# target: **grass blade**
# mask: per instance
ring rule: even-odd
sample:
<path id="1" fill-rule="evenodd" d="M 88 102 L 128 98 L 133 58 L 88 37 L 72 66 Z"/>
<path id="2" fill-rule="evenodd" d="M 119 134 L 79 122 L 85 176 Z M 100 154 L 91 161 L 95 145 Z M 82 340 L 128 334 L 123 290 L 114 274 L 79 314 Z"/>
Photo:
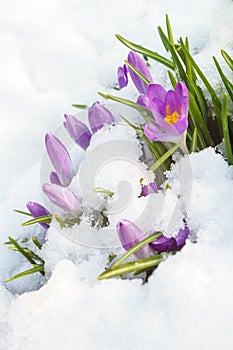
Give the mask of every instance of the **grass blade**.
<path id="1" fill-rule="evenodd" d="M 38 223 L 51 223 L 52 218 L 50 217 L 52 216 L 46 215 L 42 216 L 41 216 L 25 222 L 21 224 L 23 225 L 21 226 L 27 226 L 32 225 Z"/>
<path id="2" fill-rule="evenodd" d="M 228 55 L 226 51 L 222 50 L 221 49 L 221 53 L 226 63 L 227 63 L 231 70 L 233 70 L 233 59 Z"/>
<path id="3" fill-rule="evenodd" d="M 190 149 L 190 153 L 192 153 L 196 151 L 197 147 L 197 130 L 195 127 L 194 130 L 192 137 Z"/>
<path id="4" fill-rule="evenodd" d="M 220 65 L 219 64 L 216 58 L 214 57 L 213 56 L 214 61 L 220 76 L 227 91 L 232 101 L 233 101 L 233 90 L 231 86 L 231 84 L 224 73 L 223 72 Z"/>
<path id="5" fill-rule="evenodd" d="M 150 84 L 152 83 L 138 70 L 128 61 L 126 60 L 123 62 L 127 63 L 125 64 L 128 65 L 134 73 L 138 75 L 145 83 L 149 85 Z"/>
<path id="6" fill-rule="evenodd" d="M 160 55 L 156 52 L 152 51 L 134 43 L 129 41 L 118 34 L 116 34 L 116 38 L 120 41 L 126 46 L 134 51 L 151 58 L 161 63 L 166 66 L 170 69 L 174 70 L 174 66 L 172 62 L 168 59 Z"/>
<path id="7" fill-rule="evenodd" d="M 225 148 L 226 149 L 226 153 L 228 160 L 229 164 L 233 164 L 233 158 L 231 145 L 229 133 L 228 120 L 228 95 L 225 93 L 224 95 L 222 107 L 221 115 L 223 131 Z"/>
<path id="8" fill-rule="evenodd" d="M 79 109 L 86 109 L 89 107 L 87 105 L 79 104 L 72 104 L 72 107 Z"/>
<path id="9" fill-rule="evenodd" d="M 169 150 L 154 163 L 150 168 L 150 170 L 154 172 L 156 170 L 173 154 L 176 150 L 180 147 L 181 143 L 178 143 Z"/>
<path id="10" fill-rule="evenodd" d="M 15 212 L 28 216 L 31 216 L 32 218 L 32 214 L 28 213 L 30 212 L 25 212 L 20 210 L 14 209 L 14 213 Z"/>
<path id="11" fill-rule="evenodd" d="M 38 265 L 36 265 L 36 266 L 30 269 L 20 273 L 14 276 L 9 279 L 4 281 L 6 283 L 17 279 L 22 277 L 38 272 L 42 272 L 40 273 L 44 272 L 44 265 L 42 264 Z"/>
<path id="12" fill-rule="evenodd" d="M 156 266 L 165 259 L 163 257 L 162 255 L 157 255 L 151 257 L 139 260 L 125 264 L 118 266 L 113 269 L 113 268 L 108 269 L 98 276 L 98 280 L 107 279 L 130 273 L 131 272 L 135 272 L 145 270 Z"/>

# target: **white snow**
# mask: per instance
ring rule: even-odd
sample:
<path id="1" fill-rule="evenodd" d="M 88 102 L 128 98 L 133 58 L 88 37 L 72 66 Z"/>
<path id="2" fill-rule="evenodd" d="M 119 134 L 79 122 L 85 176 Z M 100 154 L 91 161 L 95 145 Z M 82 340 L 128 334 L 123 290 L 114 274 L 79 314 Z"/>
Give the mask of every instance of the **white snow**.
<path id="1" fill-rule="evenodd" d="M 188 35 L 197 60 L 212 82 L 217 85 L 218 78 L 210 61 L 213 54 L 219 57 L 219 50 L 223 48 L 232 53 L 233 15 L 233 4 L 231 0 L 185 1 L 134 0 L 124 1 L 43 0 L 39 2 L 11 0 L 0 4 L 0 38 L 1 48 L 0 67 L 1 135 L 0 139 L 1 157 L 0 208 L 1 212 L 0 235 L 0 350 L 31 349 L 136 349 L 218 349 L 231 350 L 233 341 L 231 326 L 233 311 L 232 297 L 233 285 L 231 268 L 233 241 L 232 229 L 233 171 L 224 161 L 222 157 L 210 149 L 181 160 L 167 177 L 173 188 L 165 193 L 164 215 L 168 217 L 175 212 L 178 224 L 180 212 L 187 208 L 187 223 L 199 241 L 195 244 L 189 242 L 181 252 L 170 258 L 157 269 L 146 285 L 142 286 L 140 280 L 113 280 L 97 282 L 96 277 L 106 267 L 111 251 L 122 252 L 117 248 L 97 249 L 78 244 L 70 240 L 55 227 L 50 230 L 42 254 L 46 261 L 46 277 L 48 281 L 41 289 L 41 275 L 27 277 L 4 285 L 3 280 L 31 266 L 23 259 L 3 245 L 8 236 L 23 237 L 37 234 L 43 240 L 43 231 L 39 226 L 25 229 L 20 226 L 23 218 L 11 209 L 24 209 L 26 200 L 42 201 L 40 190 L 40 161 L 43 152 L 44 134 L 58 128 L 65 112 L 78 112 L 69 106 L 73 103 L 90 103 L 98 99 L 97 90 L 127 97 L 136 98 L 136 92 L 133 86 L 118 93 L 111 88 L 116 84 L 116 69 L 126 57 L 128 50 L 114 39 L 114 34 L 119 33 L 131 40 L 163 53 L 162 46 L 155 30 L 156 25 L 164 25 L 166 12 L 170 15 L 176 37 Z M 168 81 L 165 71 L 158 63 L 152 66 L 154 79 L 167 85 Z M 179 204 L 175 203 L 177 195 L 181 195 Z M 166 231 L 166 219 L 161 224 Z M 184 186 L 180 180 L 183 176 Z"/>

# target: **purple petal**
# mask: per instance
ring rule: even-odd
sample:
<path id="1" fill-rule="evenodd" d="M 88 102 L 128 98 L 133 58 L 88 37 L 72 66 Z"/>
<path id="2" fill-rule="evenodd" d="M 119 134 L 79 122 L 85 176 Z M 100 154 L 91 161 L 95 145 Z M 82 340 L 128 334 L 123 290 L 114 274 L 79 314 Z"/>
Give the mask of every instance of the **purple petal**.
<path id="1" fill-rule="evenodd" d="M 103 124 L 112 124 L 114 123 L 114 119 L 111 112 L 101 104 L 97 100 L 88 110 L 88 115 L 89 123 L 93 133 L 100 129 L 105 125 Z"/>
<path id="2" fill-rule="evenodd" d="M 43 184 L 42 189 L 49 199 L 56 205 L 63 209 L 67 212 L 71 212 L 77 216 L 80 216 L 82 213 L 79 200 L 76 197 L 69 189 L 55 184 Z"/>
<path id="3" fill-rule="evenodd" d="M 170 110 L 169 114 L 173 114 L 175 111 L 178 112 L 180 111 L 181 105 L 179 101 L 178 97 L 175 91 L 173 90 L 169 90 L 167 93 L 165 103 L 166 108 L 168 105 Z M 166 111 L 165 109 L 164 114 L 166 117 Z"/>
<path id="4" fill-rule="evenodd" d="M 151 101 L 155 98 L 158 100 L 163 101 L 161 102 L 165 103 L 166 93 L 167 93 L 166 91 L 161 85 L 157 84 L 150 84 L 148 88 L 148 96 Z"/>
<path id="5" fill-rule="evenodd" d="M 30 201 L 26 203 L 26 205 L 29 211 L 33 217 L 33 218 L 37 218 L 41 216 L 44 216 L 50 214 L 48 210 L 44 207 L 38 203 Z M 45 223 L 40 223 L 40 225 L 46 229 L 50 228 L 49 227 L 49 225 Z"/>
<path id="6" fill-rule="evenodd" d="M 79 146 L 85 150 L 86 150 L 90 143 L 90 140 L 92 135 L 90 131 L 86 125 L 71 115 L 67 115 L 65 114 L 64 116 L 66 120 L 64 124 L 67 130 L 71 137 Z"/>
<path id="7" fill-rule="evenodd" d="M 151 103 L 150 100 L 147 95 L 143 94 L 139 95 L 139 96 L 137 100 L 137 104 L 138 104 L 148 109 L 149 111 L 151 107 Z"/>
<path id="8" fill-rule="evenodd" d="M 150 123 L 146 123 L 144 127 L 144 133 L 146 137 L 150 140 L 155 141 L 162 141 L 166 140 L 166 133 L 162 133 L 158 127 Z"/>
<path id="9" fill-rule="evenodd" d="M 179 230 L 178 234 L 175 238 L 177 243 L 177 248 L 180 249 L 185 245 L 186 240 L 188 237 L 190 233 L 188 226 L 183 227 L 185 228 Z"/>
<path id="10" fill-rule="evenodd" d="M 64 186 L 68 186 L 70 183 L 72 179 L 73 174 L 72 173 L 72 166 L 71 159 L 68 152 L 65 147 L 53 134 L 49 133 L 47 133 L 45 139 L 45 143 L 47 151 L 47 152 L 54 167 L 61 181 Z"/>
<path id="11" fill-rule="evenodd" d="M 62 186 L 62 185 L 58 176 L 56 172 L 52 171 L 50 174 L 50 181 L 52 184 L 56 184 Z"/>
<path id="12" fill-rule="evenodd" d="M 163 236 L 161 236 L 156 240 L 150 243 L 150 246 L 155 250 L 158 252 L 162 252 L 167 251 L 171 252 L 176 250 L 177 248 L 177 244 L 176 239 L 172 237 L 170 238 Z"/>
<path id="13" fill-rule="evenodd" d="M 128 78 L 126 65 L 122 66 L 124 67 L 119 67 L 118 70 L 118 80 L 119 88 L 121 89 L 126 86 L 127 86 L 128 82 Z"/>
<path id="14" fill-rule="evenodd" d="M 158 188 L 155 182 L 152 182 L 147 185 L 143 185 L 141 191 L 141 196 L 145 196 L 144 197 L 149 195 L 150 194 L 154 193 L 158 193 Z"/>
<path id="15" fill-rule="evenodd" d="M 127 251 L 137 243 L 146 238 L 145 234 L 141 231 L 141 229 L 132 222 L 128 220 L 124 219 L 122 219 L 117 225 L 117 232 L 122 245 L 125 250 Z M 135 253 L 138 257 L 148 256 L 151 254 L 151 250 L 149 246 L 150 245 L 147 245 L 139 250 L 139 251 Z"/>
<path id="16" fill-rule="evenodd" d="M 183 82 L 178 82 L 177 86 L 175 91 L 180 102 L 180 104 L 182 108 L 182 114 L 186 116 L 188 116 L 189 100 L 188 90 L 186 86 Z"/>
<path id="17" fill-rule="evenodd" d="M 135 52 L 131 51 L 128 56 L 128 61 L 141 73 L 151 82 L 153 81 L 152 78 L 151 74 L 144 60 L 145 59 L 142 59 L 140 55 Z M 143 81 L 138 75 L 129 68 L 129 72 L 132 79 L 135 85 L 139 92 L 143 94 L 147 94 L 148 86 L 148 84 Z"/>

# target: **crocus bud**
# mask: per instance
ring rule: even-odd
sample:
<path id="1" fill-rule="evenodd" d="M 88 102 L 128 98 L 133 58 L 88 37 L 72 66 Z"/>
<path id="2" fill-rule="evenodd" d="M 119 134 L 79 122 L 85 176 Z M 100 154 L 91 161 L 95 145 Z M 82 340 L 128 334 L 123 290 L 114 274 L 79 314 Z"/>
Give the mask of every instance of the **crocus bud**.
<path id="1" fill-rule="evenodd" d="M 111 112 L 101 104 L 97 101 L 89 108 L 88 113 L 88 115 L 89 123 L 93 133 L 100 129 L 105 125 L 103 124 L 110 124 L 114 123 L 114 119 Z"/>
<path id="2" fill-rule="evenodd" d="M 34 218 L 39 218 L 37 217 L 48 215 L 49 213 L 47 209 L 38 203 L 30 201 L 26 203 L 26 205 L 29 211 L 33 217 Z M 46 229 L 50 228 L 49 227 L 49 225 L 45 223 L 40 223 L 40 225 Z"/>
<path id="3" fill-rule="evenodd" d="M 52 184 L 56 184 L 62 186 L 62 185 L 58 176 L 56 172 L 52 171 L 50 174 L 50 181 Z"/>
<path id="4" fill-rule="evenodd" d="M 128 61 L 141 73 L 151 82 L 153 81 L 152 78 L 151 74 L 144 60 L 145 59 L 142 59 L 140 55 L 135 52 L 131 51 L 128 56 Z M 148 86 L 138 75 L 129 68 L 129 72 L 132 79 L 136 87 L 141 94 L 147 94 Z"/>
<path id="5" fill-rule="evenodd" d="M 86 125 L 74 117 L 70 115 L 64 115 L 66 121 L 64 125 L 72 139 L 82 148 L 86 150 L 90 143 L 90 140 L 92 135 L 90 131 Z"/>
<path id="6" fill-rule="evenodd" d="M 176 237 L 172 237 L 170 238 L 163 236 L 159 237 L 158 239 L 153 242 L 150 243 L 150 246 L 157 252 L 162 252 L 166 251 L 170 252 L 174 251 L 179 250 L 184 246 L 190 232 L 188 227 L 186 226 L 185 225 L 184 229 L 180 229 Z"/>
<path id="7" fill-rule="evenodd" d="M 72 165 L 70 156 L 67 150 L 63 144 L 52 134 L 51 133 L 47 133 L 45 139 L 45 143 L 47 151 L 47 152 L 54 167 L 61 181 L 62 185 L 67 186 L 69 185 L 72 179 L 73 174 L 72 173 Z"/>
<path id="8" fill-rule="evenodd" d="M 151 102 L 148 96 L 144 94 L 142 94 L 140 95 L 139 96 L 137 100 L 137 104 L 138 104 L 148 109 L 149 111 L 151 107 Z"/>
<path id="9" fill-rule="evenodd" d="M 127 86 L 128 82 L 128 74 L 127 76 L 128 71 L 127 67 L 124 63 L 123 67 L 119 67 L 118 70 L 118 84 L 120 89 L 121 89 L 126 86 Z"/>
<path id="10" fill-rule="evenodd" d="M 141 229 L 132 222 L 128 220 L 124 219 L 122 219 L 117 225 L 117 232 L 122 245 L 125 250 L 127 251 L 137 243 L 141 241 L 146 238 L 146 236 L 141 230 Z M 135 253 L 138 257 L 143 257 L 151 255 L 152 251 L 152 249 L 147 245 Z"/>
<path id="11" fill-rule="evenodd" d="M 76 215 L 76 216 L 80 216 L 82 214 L 82 210 L 80 206 L 80 203 L 76 196 L 68 188 L 64 187 L 54 184 L 43 184 L 42 188 L 44 192 L 51 201 L 52 202 L 56 205 L 63 209 L 67 212 L 70 212 Z"/>
<path id="12" fill-rule="evenodd" d="M 147 185 L 143 185 L 141 191 L 141 196 L 145 197 L 149 195 L 150 194 L 154 193 L 158 193 L 158 189 L 156 183 L 154 182 L 152 182 Z"/>

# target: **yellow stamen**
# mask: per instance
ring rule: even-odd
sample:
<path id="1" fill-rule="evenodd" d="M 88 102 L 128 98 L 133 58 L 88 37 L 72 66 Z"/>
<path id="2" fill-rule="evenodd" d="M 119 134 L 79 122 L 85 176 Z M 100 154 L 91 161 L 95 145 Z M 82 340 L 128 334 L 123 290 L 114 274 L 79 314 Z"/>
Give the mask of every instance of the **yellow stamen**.
<path id="1" fill-rule="evenodd" d="M 179 117 L 182 113 L 182 107 L 179 107 L 179 112 L 175 111 L 171 114 L 170 111 L 170 105 L 166 105 L 166 118 L 165 116 L 164 121 L 168 123 L 171 126 L 177 122 L 179 118 Z"/>

